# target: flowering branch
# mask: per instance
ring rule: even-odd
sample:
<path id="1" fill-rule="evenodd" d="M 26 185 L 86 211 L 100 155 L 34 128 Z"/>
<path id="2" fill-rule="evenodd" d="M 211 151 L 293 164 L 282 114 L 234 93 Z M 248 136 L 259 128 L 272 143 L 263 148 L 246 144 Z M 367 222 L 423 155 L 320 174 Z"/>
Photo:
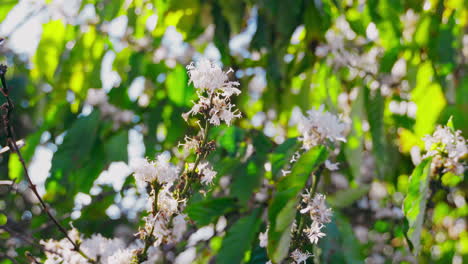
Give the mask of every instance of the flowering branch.
<path id="1" fill-rule="evenodd" d="M 96 261 L 88 257 L 85 253 L 80 250 L 79 244 L 72 240 L 68 234 L 66 230 L 57 220 L 52 214 L 48 205 L 44 202 L 42 198 L 38 192 L 36 186 L 32 181 L 29 175 L 26 164 L 21 153 L 17 144 L 16 138 L 13 127 L 10 121 L 12 112 L 15 106 L 9 96 L 9 90 L 6 82 L 5 75 L 7 71 L 7 65 L 0 65 L 0 80 L 2 84 L 2 89 L 0 89 L 1 93 L 5 97 L 6 101 L 1 107 L 1 119 L 5 134 L 6 138 L 7 144 L 12 152 L 17 154 L 20 162 L 23 168 L 24 173 L 29 187 L 41 205 L 43 210 L 49 218 L 65 236 L 72 245 L 73 246 L 73 250 L 77 252 L 91 263 L 96 263 Z"/>

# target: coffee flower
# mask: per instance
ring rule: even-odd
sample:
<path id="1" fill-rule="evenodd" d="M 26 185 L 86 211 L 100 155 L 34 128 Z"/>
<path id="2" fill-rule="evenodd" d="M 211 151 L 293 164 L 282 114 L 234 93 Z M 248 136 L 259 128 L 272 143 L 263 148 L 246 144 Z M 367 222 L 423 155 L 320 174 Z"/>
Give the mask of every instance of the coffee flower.
<path id="1" fill-rule="evenodd" d="M 338 141 L 347 142 L 343 134 L 344 132 L 345 126 L 336 115 L 329 113 L 331 112 L 324 111 L 324 106 L 322 105 L 316 110 L 312 109 L 312 110 L 307 111 L 307 116 L 303 116 L 300 121 L 298 125 L 298 129 L 301 134 L 302 135 L 300 139 L 303 143 L 303 148 L 307 150 L 317 145 L 322 144 L 327 140 L 334 142 Z"/>
<path id="2" fill-rule="evenodd" d="M 321 223 L 317 222 L 313 222 L 311 226 L 311 227 L 304 229 L 303 231 L 312 244 L 317 244 L 320 238 L 321 238 L 327 235 L 320 230 L 325 226 Z"/>
<path id="3" fill-rule="evenodd" d="M 238 82 L 232 82 L 228 80 L 228 74 L 234 70 L 230 69 L 226 72 L 223 72 L 219 66 L 212 62 L 207 59 L 202 59 L 196 63 L 192 62 L 191 64 L 187 66 L 188 74 L 190 78 L 189 83 L 193 83 L 195 87 L 202 92 L 206 91 L 208 94 L 212 94 L 217 90 L 222 90 L 222 94 L 226 97 L 229 97 L 233 94 L 239 94 L 240 90 L 235 87 L 240 85 Z"/>
<path id="4" fill-rule="evenodd" d="M 294 261 L 297 264 L 306 264 L 307 259 L 313 256 L 313 255 L 306 251 L 307 252 L 303 252 L 298 249 L 295 249 L 291 254 L 290 256 Z"/>
<path id="5" fill-rule="evenodd" d="M 236 87 L 240 84 L 237 82 L 229 81 L 228 74 L 233 71 L 231 69 L 224 73 L 219 66 L 205 59 L 203 59 L 195 64 L 193 62 L 187 66 L 188 74 L 190 78 L 189 83 L 193 83 L 196 89 L 199 98 L 190 111 L 181 116 L 187 121 L 189 116 L 201 114 L 213 125 L 218 126 L 224 121 L 229 126 L 234 119 L 241 117 L 239 110 L 235 108 L 235 105 L 231 103 L 231 97 L 234 95 L 238 95 L 242 92 Z"/>
<path id="6" fill-rule="evenodd" d="M 139 182 L 154 182 L 156 181 L 161 184 L 171 184 L 178 178 L 179 174 L 179 169 L 173 165 L 169 161 L 169 155 L 162 154 L 157 157 L 156 161 L 150 161 L 147 159 L 141 159 L 137 161 L 135 165 L 133 165 L 134 177 Z"/>
<path id="7" fill-rule="evenodd" d="M 468 153 L 467 141 L 463 137 L 460 130 L 456 131 L 452 131 L 449 127 L 438 126 L 433 134 L 434 135 L 428 135 L 423 138 L 425 142 L 425 147 L 427 152 L 424 157 L 432 157 L 432 163 L 433 169 L 440 170 L 444 173 L 450 171 L 458 175 L 464 174 L 465 167 L 464 160 Z"/>
<path id="8" fill-rule="evenodd" d="M 206 184 L 211 184 L 213 180 L 217 173 L 217 172 L 212 169 L 208 162 L 201 162 L 198 167 L 199 171 L 202 176 L 201 179 L 201 183 Z"/>

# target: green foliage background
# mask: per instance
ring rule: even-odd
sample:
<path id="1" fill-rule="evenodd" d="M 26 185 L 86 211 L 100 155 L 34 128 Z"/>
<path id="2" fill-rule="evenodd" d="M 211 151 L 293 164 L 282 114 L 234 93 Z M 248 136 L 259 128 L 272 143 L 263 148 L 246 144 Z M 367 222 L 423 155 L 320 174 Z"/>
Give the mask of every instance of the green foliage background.
<path id="1" fill-rule="evenodd" d="M 298 137 L 297 130 L 289 124 L 295 106 L 304 111 L 323 104 L 332 112 L 344 112 L 353 124 L 338 160 L 341 164 L 341 172 L 349 182 L 349 188 L 340 190 L 331 187 L 331 175 L 324 175 L 322 191 L 327 194 L 336 215 L 321 244 L 321 263 L 363 263 L 374 251 L 374 241 L 357 242 L 352 226 L 363 225 L 376 234 L 388 234 L 387 242 L 393 252 L 410 253 L 404 237 L 404 220 L 376 219 L 371 212 L 359 209 L 355 201 L 367 196 L 372 182 L 382 183 L 388 194 L 380 203 L 402 205 L 401 195 L 407 197 L 409 176 L 414 168 L 410 155 L 412 146 L 423 147 L 422 136 L 432 133 L 437 124 L 445 124 L 451 115 L 454 126 L 468 136 L 468 88 L 466 40 L 468 32 L 468 3 L 462 0 L 438 1 L 384 1 L 228 0 L 175 0 L 95 1 L 83 0 L 80 6 L 94 5 L 98 19 L 85 26 L 68 22 L 64 19 L 51 19 L 42 25 L 42 34 L 35 55 L 28 61 L 7 47 L 0 48 L 0 58 L 9 66 L 8 77 L 16 107 L 13 122 L 19 138 L 24 138 L 26 145 L 21 149 L 29 163 L 39 145 L 55 148 L 49 177 L 45 184 L 45 197 L 66 224 L 74 207 L 74 196 L 79 193 L 89 194 L 95 180 L 114 161 L 128 161 L 129 128 L 141 132 L 147 157 L 152 157 L 164 150 L 170 150 L 187 134 L 193 134 L 198 126 L 187 127 L 180 115 L 190 109 L 195 93 L 184 68 L 193 58 L 202 55 L 210 42 L 199 40 L 214 25 L 212 41 L 219 51 L 222 64 L 244 74 L 236 75 L 243 93 L 235 101 L 244 118 L 231 127 L 221 127 L 212 131 L 211 137 L 217 140 L 218 148 L 210 157 L 219 175 L 232 175 L 230 194 L 225 197 L 195 197 L 187 211 L 198 227 L 212 222 L 223 214 L 231 215 L 226 235 L 212 240 L 198 261 L 204 263 L 217 253 L 219 263 L 264 263 L 267 259 L 265 250 L 258 247 L 257 233 L 266 227 L 260 219 L 262 211 L 252 204 L 252 198 L 266 177 L 279 192 L 306 183 L 298 177 L 299 183 L 280 181 L 281 169 L 290 158 L 298 141 L 290 139 L 278 146 L 278 137 L 265 136 L 264 128 L 272 125 L 280 129 L 286 138 Z M 422 231 L 421 252 L 417 257 L 418 263 L 452 263 L 453 256 L 460 256 L 468 264 L 468 233 L 465 229 L 455 238 L 448 237 L 443 217 L 462 218 L 468 214 L 466 182 L 454 179 L 447 188 L 438 191 L 428 205 L 428 215 Z M 92 201 L 72 223 L 86 234 L 99 233 L 111 237 L 121 226 L 135 231 L 140 219 L 123 211 L 120 218 L 110 219 L 105 210 L 113 204 L 120 206 L 123 198 L 135 191 L 132 177 L 128 177 L 121 191 L 103 185 L 101 193 L 92 195 Z M 104 56 L 110 50 L 116 54 L 112 67 L 120 76 L 122 81 L 108 92 L 111 104 L 136 113 L 132 123 L 116 128 L 111 120 L 101 117 L 97 109 L 84 116 L 82 112 L 88 88 L 103 87 L 100 73 Z M 36 239 L 61 237 L 29 198 L 16 194 L 13 198 L 2 185 L 0 211 L 21 230 L 25 230 Z M 379 51 L 375 61 L 378 71 L 370 73 L 353 64 L 354 56 L 341 66 L 334 63 L 336 53 L 317 57 L 317 49 L 327 43 L 326 33 L 337 29 L 344 18 L 355 35 L 353 39 L 344 41 L 344 50 L 361 58 L 375 49 Z M 175 58 L 154 59 L 168 27 L 175 27 L 193 53 Z M 0 180 L 22 179 L 22 170 L 16 155 L 2 154 L 0 158 Z M 250 19 L 254 19 L 257 28 L 246 48 L 250 56 L 234 53 L 229 41 L 247 28 Z M 108 34 L 108 22 L 120 16 L 129 18 L 122 49 Z M 136 77 L 144 77 L 144 93 L 150 101 L 144 106 L 129 98 L 129 88 Z M 406 70 L 400 80 L 389 84 L 385 93 L 381 89 L 395 64 L 402 57 L 406 62 Z M 391 102 L 411 101 L 417 106 L 416 117 L 390 112 Z M 256 99 L 249 86 L 258 71 L 266 74 L 266 88 Z M 407 38 L 403 33 L 406 26 L 400 19 L 411 9 L 417 17 L 414 33 Z M 268 203 L 280 210 L 287 210 L 287 203 L 297 194 L 285 192 Z M 259 112 L 269 113 L 269 121 L 255 127 L 250 120 Z M 0 4 L 0 21 L 6 18 L 16 1 Z M 247 150 L 246 142 L 252 142 L 257 153 L 246 161 L 240 160 Z M 458 207 L 447 196 L 456 193 L 465 198 L 464 206 Z M 22 261 L 26 249 L 40 256 L 39 250 L 26 244 L 17 251 Z M 372 23 L 378 31 L 378 38 L 370 41 L 366 32 Z M 157 17 L 156 27 L 150 31 L 145 26 L 149 17 L 155 13 Z M 0 252 L 6 249 L 7 233 L 1 233 Z M 278 216 L 269 210 L 268 218 L 273 227 Z M 338 100 L 341 93 L 354 94 L 354 99 Z M 280 245 L 269 245 L 269 250 L 281 252 Z M 264 165 L 269 160 L 272 165 L 271 171 L 265 171 Z M 393 253 L 385 256 L 387 263 L 391 263 Z M 373 160 L 373 166 L 365 166 L 365 160 Z M 6 142 L 1 134 L 0 145 Z M 34 216 L 26 218 L 25 211 Z M 366 180 L 364 174 L 373 176 Z"/>

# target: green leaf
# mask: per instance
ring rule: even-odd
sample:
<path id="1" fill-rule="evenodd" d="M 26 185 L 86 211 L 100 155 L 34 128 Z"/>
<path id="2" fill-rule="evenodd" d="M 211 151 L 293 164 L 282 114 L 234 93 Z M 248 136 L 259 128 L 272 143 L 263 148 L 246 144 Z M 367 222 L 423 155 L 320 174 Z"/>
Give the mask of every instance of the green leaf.
<path id="1" fill-rule="evenodd" d="M 384 121 L 384 98 L 381 94 L 380 89 L 376 91 L 372 91 L 367 87 L 365 88 L 364 97 L 367 115 L 367 120 L 369 121 L 370 129 L 372 140 L 372 148 L 374 156 L 376 160 L 377 170 L 377 177 L 381 179 L 385 177 L 385 169 L 387 164 L 387 158 L 388 158 L 385 138 Z"/>
<path id="2" fill-rule="evenodd" d="M 42 37 L 37 50 L 34 60 L 35 67 L 33 68 L 32 73 L 33 76 L 41 77 L 45 78 L 48 82 L 52 83 L 54 80 L 54 76 L 60 60 L 60 57 L 65 47 L 66 39 L 66 27 L 61 20 L 53 20 L 43 25 Z"/>
<path id="3" fill-rule="evenodd" d="M 0 6 L 0 23 L 6 18 L 8 14 L 11 10 L 18 2 L 18 0 L 13 0 L 9 1 L 7 0 L 6 3 L 2 3 Z"/>
<path id="4" fill-rule="evenodd" d="M 109 162 L 116 161 L 122 161 L 127 162 L 128 160 L 128 155 L 127 148 L 129 141 L 128 135 L 128 131 L 125 130 L 120 132 L 113 136 L 108 140 L 104 143 L 105 152 L 106 156 L 106 160 Z"/>
<path id="5" fill-rule="evenodd" d="M 189 204 L 186 209 L 188 216 L 200 226 L 206 225 L 215 221 L 221 216 L 233 211 L 236 207 L 236 203 L 234 199 L 230 198 L 215 198 L 213 199 L 200 201 Z"/>
<path id="6" fill-rule="evenodd" d="M 221 133 L 221 134 L 218 138 L 218 143 L 222 148 L 226 149 L 228 153 L 232 156 L 234 156 L 237 152 L 239 148 L 239 142 L 243 140 L 245 136 L 245 134 L 243 130 L 239 128 L 234 126 L 232 126 L 225 128 Z"/>
<path id="7" fill-rule="evenodd" d="M 326 239 L 321 240 L 319 246 L 322 251 L 321 258 L 319 263 L 334 263 L 353 264 L 364 263 L 364 257 L 362 254 L 362 247 L 361 245 L 354 235 L 351 223 L 345 216 L 338 211 L 334 212 L 333 221 L 325 226 L 325 231 L 327 235 Z"/>
<path id="8" fill-rule="evenodd" d="M 293 167 L 291 173 L 281 179 L 277 186 L 277 191 L 268 209 L 268 217 L 270 226 L 268 235 L 269 239 L 267 248 L 270 259 L 278 263 L 282 261 L 287 255 L 291 238 L 290 231 L 296 212 L 296 206 L 298 202 L 298 197 L 305 186 L 311 174 L 319 165 L 325 161 L 328 155 L 326 148 L 323 146 L 317 146 L 302 155 Z"/>
<path id="9" fill-rule="evenodd" d="M 298 141 L 296 138 L 290 138 L 277 147 L 275 149 L 271 155 L 270 156 L 270 161 L 272 165 L 272 174 L 275 179 L 279 178 L 281 169 L 283 169 L 285 165 L 289 163 L 290 159 L 299 146 Z"/>
<path id="10" fill-rule="evenodd" d="M 329 197 L 328 201 L 333 208 L 345 208 L 351 205 L 357 200 L 361 198 L 363 196 L 369 192 L 370 186 L 368 185 L 364 185 L 356 188 L 353 188 L 342 190 L 337 191 L 333 196 Z"/>
<path id="11" fill-rule="evenodd" d="M 231 195 L 239 199 L 240 203 L 245 205 L 251 197 L 254 190 L 256 188 L 261 184 L 261 180 L 264 173 L 264 164 L 266 160 L 266 156 L 255 155 L 248 159 L 245 163 L 240 164 L 237 170 L 233 171 L 233 181 L 231 187 Z"/>
<path id="12" fill-rule="evenodd" d="M 180 65 L 177 65 L 174 70 L 170 72 L 167 76 L 166 81 L 166 86 L 169 99 L 173 102 L 178 106 L 188 106 L 191 104 L 191 100 L 194 94 L 194 90 L 192 85 L 188 86 L 188 81 L 187 74 L 184 67 Z"/>
<path id="13" fill-rule="evenodd" d="M 228 230 L 226 236 L 223 241 L 221 248 L 216 258 L 216 263 L 235 264 L 241 263 L 244 258 L 245 253 L 251 248 L 251 246 L 257 235 L 257 232 L 260 226 L 261 222 L 261 208 L 256 208 L 251 214 L 240 219 Z"/>
<path id="14" fill-rule="evenodd" d="M 63 140 L 62 144 L 58 146 L 58 149 L 55 153 L 52 160 L 51 176 L 47 180 L 47 191 L 49 192 L 50 183 L 59 188 L 57 191 L 64 191 L 67 189 L 75 188 L 75 182 L 68 178 L 68 175 L 82 168 L 86 168 L 93 167 L 88 163 L 89 159 L 99 160 L 99 157 L 91 157 L 92 150 L 95 145 L 97 137 L 97 133 L 100 123 L 100 115 L 98 111 L 94 111 L 90 115 L 78 119 L 75 122 L 67 132 Z M 90 175 L 82 174 L 81 178 L 90 178 Z M 60 182 L 62 186 L 57 186 L 55 182 Z M 104 165 L 102 161 L 98 162 Z"/>
<path id="15" fill-rule="evenodd" d="M 7 216 L 1 213 L 0 214 L 0 226 L 4 225 L 6 224 L 8 219 L 7 220 Z"/>
<path id="16" fill-rule="evenodd" d="M 403 211 L 409 226 L 407 234 L 414 247 L 414 253 L 418 254 L 420 247 L 420 238 L 424 220 L 427 201 L 429 197 L 429 185 L 430 175 L 431 159 L 425 159 L 415 168 L 409 179 L 408 193 L 403 202 Z"/>

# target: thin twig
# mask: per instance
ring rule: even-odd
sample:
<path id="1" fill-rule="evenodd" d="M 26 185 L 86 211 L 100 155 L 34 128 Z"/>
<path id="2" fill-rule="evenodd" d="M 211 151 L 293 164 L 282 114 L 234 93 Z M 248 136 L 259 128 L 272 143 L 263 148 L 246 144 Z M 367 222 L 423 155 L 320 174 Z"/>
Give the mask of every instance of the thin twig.
<path id="1" fill-rule="evenodd" d="M 26 164 L 21 153 L 17 144 L 16 138 L 13 127 L 10 123 L 11 119 L 11 114 L 15 106 L 9 96 L 9 92 L 5 77 L 7 69 L 7 65 L 0 65 L 0 80 L 2 84 L 3 89 L 0 90 L 7 102 L 1 106 L 2 114 L 1 112 L 4 129 L 4 132 L 7 140 L 7 144 L 10 148 L 11 152 L 16 153 L 23 168 L 24 174 L 27 181 L 29 187 L 41 205 L 44 211 L 50 219 L 65 236 L 70 242 L 73 246 L 73 250 L 81 255 L 91 263 L 96 263 L 96 261 L 87 256 L 85 253 L 80 250 L 79 245 L 69 236 L 67 231 L 57 220 L 52 214 L 49 207 L 43 200 L 41 196 L 38 192 L 36 186 L 32 181 L 29 175 Z"/>

